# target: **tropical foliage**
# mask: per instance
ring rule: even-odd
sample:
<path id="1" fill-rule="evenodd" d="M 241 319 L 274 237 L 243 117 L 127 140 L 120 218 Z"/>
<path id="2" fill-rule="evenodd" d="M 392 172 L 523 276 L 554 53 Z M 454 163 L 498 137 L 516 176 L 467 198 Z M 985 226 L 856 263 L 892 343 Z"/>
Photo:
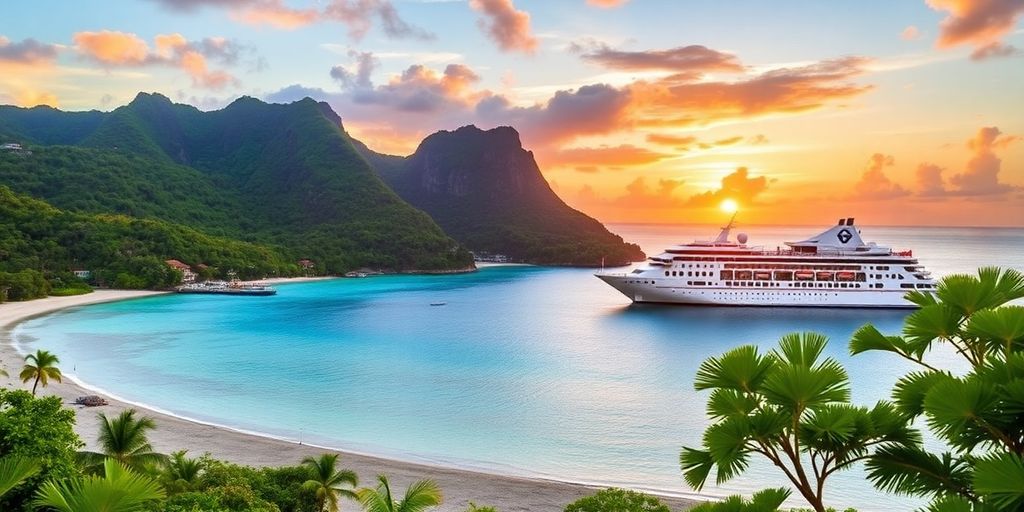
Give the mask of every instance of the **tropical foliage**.
<path id="1" fill-rule="evenodd" d="M 133 409 L 123 410 L 115 419 L 108 418 L 104 413 L 100 413 L 100 429 L 98 440 L 102 453 L 85 451 L 80 453 L 80 460 L 83 466 L 90 470 L 97 470 L 105 467 L 106 460 L 110 459 L 135 470 L 142 470 L 151 465 L 161 465 L 167 462 L 167 456 L 155 452 L 148 440 L 147 432 L 156 428 L 156 423 L 152 418 L 136 416 L 137 411 Z"/>
<path id="2" fill-rule="evenodd" d="M 747 469 L 751 455 L 763 456 L 781 470 L 797 491 L 818 512 L 824 511 L 824 489 L 828 477 L 868 457 L 877 449 L 895 449 L 918 445 L 920 438 L 894 404 L 882 401 L 870 408 L 850 405 L 849 379 L 844 369 L 834 358 L 822 356 L 827 343 L 827 337 L 814 333 L 795 333 L 781 337 L 778 348 L 767 354 L 760 354 L 756 346 L 743 346 L 706 361 L 698 369 L 695 386 L 699 390 L 711 390 L 706 412 L 715 422 L 705 431 L 701 448 L 683 448 L 681 462 L 686 480 L 693 488 L 700 489 L 714 469 L 716 483 L 724 483 Z"/>
<path id="3" fill-rule="evenodd" d="M 159 95 L 141 94 L 133 102 L 112 112 L 89 117 L 56 111 L 0 107 L 0 123 L 32 145 L 32 154 L 0 154 L 0 179 L 15 191 L 37 197 L 76 214 L 103 215 L 116 214 L 188 227 L 210 235 L 272 247 L 291 262 L 307 257 L 317 261 L 319 271 L 338 273 L 358 267 L 442 270 L 465 267 L 471 263 L 470 254 L 447 236 L 427 215 L 401 200 L 374 173 L 365 160 L 355 151 L 336 114 L 325 106 L 308 99 L 288 105 L 271 105 L 246 97 L 217 112 L 202 112 Z M 245 267 L 189 257 L 183 253 L 160 256 L 242 272 Z M 73 137 L 59 129 L 66 124 Z"/>
<path id="4" fill-rule="evenodd" d="M 755 492 L 749 500 L 739 495 L 733 495 L 720 502 L 707 502 L 692 508 L 687 512 L 773 512 L 778 510 L 791 493 L 788 489 L 778 488 L 770 488 Z"/>
<path id="5" fill-rule="evenodd" d="M 400 500 L 393 495 L 389 479 L 384 475 L 379 475 L 377 488 L 363 488 L 358 491 L 358 496 L 365 512 L 422 512 L 438 505 L 442 502 L 442 495 L 439 487 L 432 480 L 422 480 L 415 482 L 408 487 Z"/>
<path id="6" fill-rule="evenodd" d="M 1011 511 L 1024 509 L 1024 307 L 1007 304 L 1024 296 L 1024 275 L 1017 271 L 983 267 L 976 275 L 950 275 L 941 280 L 934 295 L 912 291 L 907 297 L 921 308 L 908 316 L 901 335 L 884 335 L 871 325 L 863 327 L 851 338 L 850 349 L 854 354 L 870 351 L 885 351 L 914 362 L 920 369 L 905 376 L 896 385 L 892 397 L 898 413 L 913 419 L 920 418 L 947 448 L 943 453 L 917 445 L 885 447 L 868 458 L 869 478 L 881 489 L 897 493 L 930 497 L 933 510 Z M 961 376 L 929 363 L 925 355 L 944 346 L 959 356 L 969 369 Z"/>
<path id="7" fill-rule="evenodd" d="M 147 476 L 138 474 L 114 459 L 106 459 L 103 464 L 103 476 L 93 475 L 61 481 L 48 481 L 41 486 L 34 502 L 37 506 L 62 512 L 141 512 L 147 510 L 147 506 L 165 497 L 166 493 L 156 480 Z"/>
<path id="8" fill-rule="evenodd" d="M 25 300 L 47 295 L 54 289 L 71 291 L 75 289 L 86 291 L 87 285 L 68 272 L 74 268 L 91 269 L 94 283 L 123 288 L 162 288 L 179 283 L 181 275 L 167 266 L 165 260 L 173 258 L 195 265 L 203 262 L 224 275 L 232 269 L 243 279 L 271 275 L 295 275 L 299 267 L 279 250 L 207 235 L 196 230 L 155 220 L 146 220 L 123 216 L 80 214 L 59 210 L 41 201 L 13 193 L 7 186 L 0 185 L 0 264 L 0 289 L 6 289 L 7 300 Z"/>
<path id="9" fill-rule="evenodd" d="M 350 470 L 341 470 L 337 469 L 338 454 L 322 454 L 319 458 L 307 457 L 302 461 L 302 465 L 308 468 L 310 472 L 310 479 L 303 484 L 305 488 L 314 492 L 316 496 L 317 506 L 317 512 L 337 512 L 339 508 L 338 503 L 339 498 L 358 499 L 357 491 L 345 487 L 355 488 L 358 484 L 358 476 Z"/>
<path id="10" fill-rule="evenodd" d="M 28 391 L 0 389 L 0 457 L 6 460 L 11 457 L 27 458 L 38 462 L 40 470 L 0 496 L 0 510 L 7 512 L 25 512 L 32 510 L 30 504 L 33 493 L 44 481 L 70 478 L 80 474 L 76 464 L 76 451 L 83 445 L 74 430 L 75 415 L 74 411 L 64 408 L 59 397 L 52 396 L 35 399 Z"/>
<path id="11" fill-rule="evenodd" d="M 12 456 L 0 457 L 0 497 L 30 477 L 38 473 L 41 469 L 39 461 L 35 459 L 27 457 L 10 455 Z"/>
<path id="12" fill-rule="evenodd" d="M 670 512 L 669 508 L 663 504 L 654 496 L 634 491 L 615 488 L 608 488 L 597 492 L 593 495 L 584 497 L 570 504 L 565 508 L 565 512 Z"/>
<path id="13" fill-rule="evenodd" d="M 34 396 L 40 383 L 45 387 L 51 379 L 61 382 L 62 375 L 60 369 L 56 366 L 60 359 L 56 355 L 44 350 L 37 350 L 36 354 L 30 354 L 25 357 L 26 362 L 22 370 L 19 375 L 23 382 L 33 381 L 32 393 Z"/>

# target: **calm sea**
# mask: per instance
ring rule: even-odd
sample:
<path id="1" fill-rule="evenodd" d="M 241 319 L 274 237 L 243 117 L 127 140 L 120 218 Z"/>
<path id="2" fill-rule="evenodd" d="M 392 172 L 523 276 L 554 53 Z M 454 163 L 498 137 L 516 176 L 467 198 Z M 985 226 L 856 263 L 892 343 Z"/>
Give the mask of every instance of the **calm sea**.
<path id="1" fill-rule="evenodd" d="M 681 477 L 677 459 L 681 445 L 697 445 L 708 422 L 703 413 L 707 393 L 693 391 L 693 377 L 700 361 L 746 342 L 770 349 L 782 334 L 806 329 L 830 336 L 829 354 L 844 362 L 852 378 L 854 402 L 867 405 L 887 397 L 894 381 L 911 368 L 895 358 L 877 354 L 848 357 L 847 344 L 851 332 L 870 321 L 889 333 L 899 330 L 905 311 L 637 306 L 581 268 L 493 267 L 472 274 L 445 276 L 395 276 L 282 285 L 276 297 L 165 296 L 80 308 L 29 321 L 17 329 L 16 337 L 27 349 L 44 348 L 59 353 L 65 369 L 87 382 L 124 398 L 192 418 L 360 452 L 499 472 L 640 488 L 683 494 L 690 492 Z M 1024 229 L 877 228 L 864 230 L 864 239 L 911 250 L 936 275 L 972 271 L 983 264 L 1024 268 Z M 857 470 L 835 476 L 827 502 L 835 507 L 856 506 L 862 511 L 912 509 L 912 502 L 876 492 Z M 713 226 L 614 225 L 609 227 L 653 255 L 669 244 L 716 236 Z M 744 476 L 704 492 L 719 495 L 783 484 L 776 472 L 758 461 Z M 816 228 L 749 227 L 750 244 L 776 245 L 816 234 Z M 952 360 L 948 353 L 933 354 L 937 361 Z"/>

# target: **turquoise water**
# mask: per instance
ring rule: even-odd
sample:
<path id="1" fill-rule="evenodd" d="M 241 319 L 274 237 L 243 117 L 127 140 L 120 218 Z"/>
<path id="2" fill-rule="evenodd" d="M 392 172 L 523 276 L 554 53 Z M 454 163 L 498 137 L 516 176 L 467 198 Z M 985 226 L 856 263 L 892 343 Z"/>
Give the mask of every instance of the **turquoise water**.
<path id="1" fill-rule="evenodd" d="M 282 285 L 277 296 L 266 298 L 173 295 L 79 308 L 26 322 L 14 334 L 25 349 L 44 348 L 58 352 L 64 367 L 86 382 L 125 398 L 184 416 L 307 442 L 399 458 L 519 474 L 687 493 L 677 462 L 680 445 L 696 445 L 707 422 L 703 413 L 706 394 L 692 390 L 693 376 L 702 359 L 746 342 L 770 348 L 782 333 L 811 329 L 831 336 L 830 354 L 845 363 L 853 381 L 853 400 L 866 405 L 885 397 L 896 379 L 911 368 L 894 358 L 872 354 L 848 357 L 846 346 L 850 333 L 868 321 L 887 331 L 899 330 L 905 311 L 635 306 L 584 269 L 493 267 L 471 274 L 444 276 L 395 276 Z M 908 247 L 936 274 L 972 270 L 982 264 L 1022 267 L 1023 230 L 933 230 L 886 228 L 865 233 L 866 239 Z M 912 507 L 910 502 L 875 492 L 857 471 L 837 476 L 829 500 L 833 506 L 858 506 L 862 511 Z M 612 228 L 654 253 L 670 243 L 709 236 L 707 227 L 626 226 Z M 782 482 L 773 469 L 756 463 L 748 474 L 708 493 L 747 492 Z M 751 228 L 751 243 L 775 244 L 813 234 L 806 229 Z M 951 355 L 939 352 L 934 359 L 949 360 Z"/>

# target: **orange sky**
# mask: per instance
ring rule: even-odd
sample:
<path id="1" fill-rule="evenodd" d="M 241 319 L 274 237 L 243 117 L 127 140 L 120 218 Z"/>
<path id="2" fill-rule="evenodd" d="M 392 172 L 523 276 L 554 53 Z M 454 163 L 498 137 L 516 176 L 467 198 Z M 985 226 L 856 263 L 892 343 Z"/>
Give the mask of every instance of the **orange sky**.
<path id="1" fill-rule="evenodd" d="M 0 33 L 0 103 L 55 105 L 72 110 L 116 108 L 141 91 L 156 91 L 203 109 L 220 108 L 243 93 L 279 103 L 309 96 L 331 103 L 349 131 L 378 151 L 407 154 L 429 133 L 466 124 L 515 126 L 555 190 L 570 204 L 606 222 L 720 222 L 722 200 L 736 200 L 745 223 L 819 223 L 845 215 L 875 224 L 1024 225 L 1024 56 L 1023 4 L 1016 0 L 911 0 L 907 2 L 780 2 L 739 8 L 718 1 L 624 0 L 471 0 L 467 2 L 380 0 L 355 5 L 346 0 L 111 0 L 101 15 L 78 1 L 41 0 L 8 6 Z"/>

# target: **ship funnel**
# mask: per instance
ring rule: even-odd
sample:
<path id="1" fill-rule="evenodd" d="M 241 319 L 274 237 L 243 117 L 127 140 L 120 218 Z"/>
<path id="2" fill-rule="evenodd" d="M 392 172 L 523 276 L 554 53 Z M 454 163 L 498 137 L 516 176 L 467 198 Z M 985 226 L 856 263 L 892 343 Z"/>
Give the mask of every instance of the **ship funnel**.
<path id="1" fill-rule="evenodd" d="M 855 225 L 854 224 L 854 218 L 847 218 L 846 221 L 846 225 L 851 226 Z"/>
<path id="2" fill-rule="evenodd" d="M 846 220 L 844 218 L 840 218 L 837 225 L 841 225 L 839 226 L 845 225 Z"/>

